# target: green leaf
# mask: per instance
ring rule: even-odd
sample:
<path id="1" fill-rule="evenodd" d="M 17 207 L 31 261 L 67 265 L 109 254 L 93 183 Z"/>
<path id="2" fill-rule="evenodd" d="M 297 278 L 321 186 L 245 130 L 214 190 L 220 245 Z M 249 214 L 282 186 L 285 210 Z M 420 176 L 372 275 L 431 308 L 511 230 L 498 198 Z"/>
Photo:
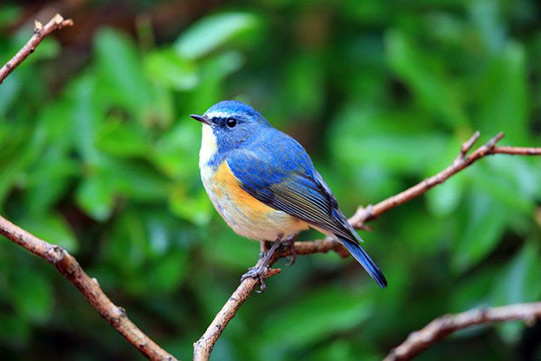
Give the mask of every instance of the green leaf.
<path id="1" fill-rule="evenodd" d="M 535 207 L 534 195 L 537 181 L 537 172 L 527 166 L 524 159 L 504 157 L 496 157 L 486 161 L 486 168 L 483 164 L 479 164 L 468 174 L 470 174 L 477 188 L 482 189 L 503 204 L 507 206 L 509 215 L 514 211 L 519 211 L 526 215 L 531 214 Z M 513 169 L 512 173 L 508 169 Z M 509 192 L 511 188 L 514 192 Z"/>
<path id="2" fill-rule="evenodd" d="M 99 76 L 100 95 L 110 103 L 124 106 L 135 114 L 144 110 L 147 105 L 147 89 L 148 85 L 145 80 L 142 66 L 139 55 L 131 39 L 123 33 L 110 29 L 105 29 L 98 32 L 95 41 L 95 46 L 97 61 L 97 68 Z"/>
<path id="3" fill-rule="evenodd" d="M 54 293 L 48 279 L 41 273 L 27 269 L 24 275 L 19 273 L 18 277 L 12 284 L 10 288 L 10 292 L 19 315 L 25 319 L 35 323 L 39 323 L 43 324 L 49 320 L 53 314 L 53 307 Z"/>
<path id="4" fill-rule="evenodd" d="M 495 267 L 489 267 L 489 268 L 470 274 L 466 277 L 464 277 L 455 285 L 453 285 L 453 291 L 450 296 L 450 304 L 446 312 L 456 313 L 479 307 L 485 307 L 488 305 L 498 305 L 490 301 L 490 290 L 495 280 L 500 280 L 499 275 L 499 269 Z"/>
<path id="5" fill-rule="evenodd" d="M 71 110 L 72 112 L 71 117 L 75 123 L 73 130 L 74 145 L 86 163 L 93 163 L 97 161 L 99 154 L 95 147 L 95 135 L 97 127 L 103 122 L 104 109 L 98 104 L 95 95 L 98 88 L 96 84 L 96 80 L 92 73 L 86 73 L 71 83 L 68 92 L 68 100 L 72 103 Z"/>
<path id="6" fill-rule="evenodd" d="M 253 14 L 241 12 L 230 12 L 226 13 L 218 14 L 208 16 L 194 24 L 179 37 L 175 44 L 175 51 L 182 57 L 188 59 L 195 59 L 200 57 L 227 43 L 238 36 L 253 30 L 260 24 L 260 19 Z"/>
<path id="7" fill-rule="evenodd" d="M 105 254 L 109 262 L 115 265 L 115 269 L 121 270 L 124 277 L 130 278 L 136 276 L 137 270 L 141 268 L 147 258 L 146 252 L 148 243 L 148 239 L 145 232 L 143 215 L 131 209 L 129 209 L 120 215 L 113 225 L 112 232 L 106 245 L 106 250 Z"/>
<path id="8" fill-rule="evenodd" d="M 201 125 L 192 123 L 187 120 L 176 125 L 162 135 L 155 145 L 155 152 L 149 160 L 153 162 L 160 170 L 170 177 L 175 178 L 193 178 L 193 175 L 198 173 L 198 153 L 197 149 L 200 147 L 201 131 Z"/>
<path id="9" fill-rule="evenodd" d="M 0 89 L 0 116 L 5 115 L 12 104 L 16 100 L 18 95 L 22 88 L 22 85 L 19 77 L 15 74 L 10 74 L 2 83 Z"/>
<path id="10" fill-rule="evenodd" d="M 169 183 L 153 168 L 146 163 L 125 160 L 121 162 L 111 158 L 106 158 L 101 165 L 112 183 L 115 190 L 120 194 L 131 199 L 142 201 L 160 201 L 165 200 L 169 193 L 168 187 Z"/>
<path id="11" fill-rule="evenodd" d="M 452 259 L 452 265 L 455 271 L 462 272 L 476 264 L 496 246 L 507 224 L 507 209 L 485 193 L 480 189 L 475 188 L 468 197 L 467 208 L 461 211 L 462 217 L 462 222 L 459 228 L 459 233 L 454 241 Z"/>
<path id="12" fill-rule="evenodd" d="M 368 165 L 382 168 L 389 172 L 402 172 L 408 174 L 416 174 L 432 166 L 448 153 L 448 140 L 440 133 L 426 131 L 421 122 L 414 113 L 376 110 L 369 107 L 350 105 L 344 108 L 337 118 L 330 139 L 333 154 L 346 169 L 359 169 Z"/>
<path id="13" fill-rule="evenodd" d="M 71 159 L 69 154 L 65 153 L 54 144 L 50 149 L 45 150 L 41 157 L 31 169 L 26 172 L 26 191 L 25 195 L 26 203 L 26 207 L 32 214 L 45 212 L 62 198 L 71 188 L 71 181 L 79 174 L 80 166 L 75 160 Z"/>
<path id="14" fill-rule="evenodd" d="M 71 228 L 65 219 L 60 215 L 49 210 L 48 213 L 34 213 L 26 215 L 20 222 L 23 228 L 38 237 L 50 243 L 58 245 L 65 248 L 70 252 L 75 253 L 78 247 L 78 242 Z"/>
<path id="15" fill-rule="evenodd" d="M 458 207 L 464 187 L 463 178 L 458 175 L 456 175 L 445 181 L 445 184 L 443 184 L 430 190 L 427 194 L 428 207 L 431 213 L 441 217 L 446 216 L 450 216 Z"/>
<path id="16" fill-rule="evenodd" d="M 123 123 L 119 120 L 112 118 L 110 118 L 98 128 L 96 136 L 96 147 L 104 152 L 121 157 L 130 157 L 147 155 L 150 149 L 150 145 L 143 129 L 138 126 L 138 124 L 131 124 Z"/>
<path id="17" fill-rule="evenodd" d="M 494 282 L 493 298 L 493 304 L 498 305 L 504 305 L 527 302 L 533 302 L 538 300 L 541 295 L 541 284 L 538 277 L 541 273 L 541 267 L 539 263 L 540 252 L 537 242 L 528 242 L 516 255 L 500 277 Z M 517 342 L 524 327 L 524 323 L 508 323 L 497 326 L 501 335 L 508 343 Z"/>
<path id="18" fill-rule="evenodd" d="M 145 70 L 149 79 L 167 88 L 179 91 L 192 89 L 198 82 L 197 68 L 193 62 L 185 58 L 178 56 L 172 49 L 164 49 L 159 51 L 155 51 L 145 56 Z"/>
<path id="19" fill-rule="evenodd" d="M 121 161 L 105 155 L 100 155 L 96 160 L 94 165 L 88 169 L 89 176 L 79 186 L 76 193 L 76 198 L 79 205 L 90 215 L 98 220 L 105 220 L 110 216 L 114 203 L 115 196 L 121 195 L 130 199 L 142 201 L 155 201 L 164 200 L 168 194 L 167 183 L 155 170 L 144 163 L 128 160 Z"/>
<path id="20" fill-rule="evenodd" d="M 453 83 L 451 79 L 442 69 L 442 64 L 434 54 L 424 54 L 405 33 L 398 30 L 393 30 L 386 34 L 386 42 L 390 66 L 412 91 L 418 100 L 426 109 L 439 116 L 442 116 L 446 124 L 455 126 L 466 122 L 466 116 L 463 107 L 459 89 Z"/>
<path id="21" fill-rule="evenodd" d="M 538 277 L 541 273 L 541 266 L 539 262 L 540 253 L 537 239 L 525 244 L 522 248 L 513 258 L 502 274 L 493 281 L 494 290 L 492 298 L 495 305 L 502 305 L 537 301 L 541 293 L 541 284 Z"/>
<path id="22" fill-rule="evenodd" d="M 368 318 L 372 311 L 372 300 L 355 293 L 348 292 L 342 288 L 326 288 L 322 287 L 305 295 L 283 309 L 274 309 L 271 316 L 266 319 L 264 323 L 262 339 L 265 340 L 265 349 L 270 350 L 275 348 L 303 346 L 327 338 L 334 333 L 354 328 Z"/>
<path id="23" fill-rule="evenodd" d="M 496 134 L 501 131 L 505 131 L 506 139 L 513 144 L 519 144 L 529 138 L 527 125 L 529 117 L 528 112 L 528 94 L 526 68 L 526 55 L 523 45 L 513 42 L 507 45 L 502 51 L 495 53 L 479 81 L 479 110 L 476 119 L 482 131 L 488 134 Z"/>
<path id="24" fill-rule="evenodd" d="M 209 105 L 223 99 L 223 95 L 224 79 L 229 75 L 239 69 L 244 64 L 244 59 L 241 53 L 236 51 L 229 51 L 206 60 L 200 64 L 200 81 L 193 91 L 190 98 L 193 109 L 207 109 Z"/>
<path id="25" fill-rule="evenodd" d="M 324 81 L 323 66 L 320 54 L 307 53 L 290 60 L 286 70 L 286 80 L 283 85 L 285 96 L 288 100 L 287 106 L 289 116 L 294 116 L 299 115 L 303 117 L 308 117 L 319 114 L 324 103 Z"/>
<path id="26" fill-rule="evenodd" d="M 26 347 L 30 338 L 31 332 L 30 324 L 24 320 L 17 314 L 7 314 L 0 311 L 0 324 L 3 327 L 0 327 L 0 338 L 5 342 L 15 347 L 22 349 Z"/>
<path id="27" fill-rule="evenodd" d="M 4 29 L 10 26 L 14 23 L 18 21 L 21 14 L 22 14 L 23 10 L 21 7 L 15 5 L 9 4 L 3 4 L 0 10 L 0 28 Z"/>
<path id="28" fill-rule="evenodd" d="M 231 269 L 244 270 L 251 264 L 253 264 L 257 258 L 259 251 L 259 246 L 256 242 L 252 242 L 233 233 L 224 222 L 222 227 L 216 227 L 216 233 L 209 236 L 212 241 L 212 246 L 205 247 L 204 250 L 206 257 L 211 260 L 213 264 L 221 264 Z M 221 219 L 216 222 L 223 222 Z"/>
<path id="29" fill-rule="evenodd" d="M 181 250 L 183 251 L 171 252 L 156 260 L 156 261 L 144 275 L 144 283 L 154 290 L 162 292 L 171 292 L 175 290 L 186 276 L 188 269 L 190 253 L 186 250 Z"/>
<path id="30" fill-rule="evenodd" d="M 97 220 L 102 221 L 106 220 L 111 215 L 114 204 L 114 188 L 108 180 L 98 174 L 94 174 L 84 180 L 77 188 L 75 196 L 77 203 L 87 214 Z"/>
<path id="31" fill-rule="evenodd" d="M 192 194 L 188 195 L 181 187 L 175 187 L 171 193 L 169 199 L 170 210 L 176 215 L 182 218 L 192 222 L 197 225 L 202 226 L 209 224 L 212 214 L 212 206 L 205 191 L 202 189 L 194 195 Z"/>

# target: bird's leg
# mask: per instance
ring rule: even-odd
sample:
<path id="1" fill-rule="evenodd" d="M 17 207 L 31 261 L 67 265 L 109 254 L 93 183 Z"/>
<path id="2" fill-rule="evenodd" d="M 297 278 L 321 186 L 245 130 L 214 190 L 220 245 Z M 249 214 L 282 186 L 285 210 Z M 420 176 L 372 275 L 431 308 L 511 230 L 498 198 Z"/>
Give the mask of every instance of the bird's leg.
<path id="1" fill-rule="evenodd" d="M 290 266 L 294 264 L 296 259 L 296 252 L 294 244 L 298 236 L 298 234 L 296 234 L 286 239 L 281 242 L 281 246 L 285 248 L 289 248 L 290 252 L 290 254 L 288 258 L 287 266 Z"/>
<path id="2" fill-rule="evenodd" d="M 260 289 L 255 292 L 261 293 L 265 291 L 266 287 L 264 280 L 264 276 L 268 269 L 270 260 L 275 252 L 280 246 L 282 238 L 280 235 L 273 244 L 271 248 L 266 252 L 260 258 L 256 266 L 249 269 L 246 273 L 241 276 L 241 282 L 247 278 L 254 278 L 258 280 L 260 285 Z M 262 244 L 262 248 L 264 247 Z"/>
<path id="3" fill-rule="evenodd" d="M 268 252 L 271 247 L 271 242 L 269 241 L 263 240 L 265 241 L 260 241 L 260 250 L 259 257 L 261 258 L 265 257 L 263 256 Z"/>

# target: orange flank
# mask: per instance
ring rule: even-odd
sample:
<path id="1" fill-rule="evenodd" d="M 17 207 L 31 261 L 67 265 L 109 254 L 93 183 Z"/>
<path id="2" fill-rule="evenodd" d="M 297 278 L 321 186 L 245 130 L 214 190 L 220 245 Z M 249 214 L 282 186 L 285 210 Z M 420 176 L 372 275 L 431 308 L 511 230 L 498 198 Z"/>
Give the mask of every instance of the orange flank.
<path id="1" fill-rule="evenodd" d="M 269 213 L 275 212 L 275 210 L 261 202 L 241 188 L 240 181 L 235 176 L 226 162 L 223 162 L 219 167 L 216 172 L 213 179 L 217 187 L 216 192 L 218 196 L 222 196 L 223 193 L 226 193 L 234 204 L 251 220 L 256 221 L 262 218 L 266 218 Z"/>
<path id="2" fill-rule="evenodd" d="M 290 236 L 308 228 L 308 224 L 297 218 L 282 211 L 273 208 L 261 202 L 241 188 L 241 183 L 234 175 L 227 162 L 223 162 L 214 173 L 211 178 L 207 180 L 203 177 L 203 181 L 210 197 L 216 209 L 222 216 L 226 222 L 236 233 L 245 237 L 257 240 L 267 240 L 274 241 L 280 236 Z"/>

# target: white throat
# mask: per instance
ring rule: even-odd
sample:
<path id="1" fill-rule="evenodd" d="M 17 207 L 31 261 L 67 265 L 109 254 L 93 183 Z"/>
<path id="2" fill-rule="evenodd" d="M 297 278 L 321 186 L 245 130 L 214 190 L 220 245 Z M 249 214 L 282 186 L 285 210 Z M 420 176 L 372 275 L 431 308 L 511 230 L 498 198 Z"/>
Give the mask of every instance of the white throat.
<path id="1" fill-rule="evenodd" d="M 218 148 L 217 143 L 216 137 L 213 133 L 211 126 L 206 124 L 202 124 L 202 138 L 200 151 L 199 156 L 199 164 L 200 168 L 207 165 L 211 159 L 216 153 Z"/>

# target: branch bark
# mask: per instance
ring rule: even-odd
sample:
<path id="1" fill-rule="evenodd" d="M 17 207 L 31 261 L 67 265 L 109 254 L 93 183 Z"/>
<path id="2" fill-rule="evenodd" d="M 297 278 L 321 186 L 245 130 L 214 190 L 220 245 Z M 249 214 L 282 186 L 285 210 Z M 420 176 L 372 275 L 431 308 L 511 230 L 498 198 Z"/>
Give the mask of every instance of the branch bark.
<path id="1" fill-rule="evenodd" d="M 533 324 L 537 320 L 541 319 L 541 302 L 531 303 L 515 304 L 507 306 L 481 309 L 476 309 L 453 315 L 444 315 L 434 320 L 422 329 L 418 331 L 411 333 L 407 339 L 400 345 L 391 351 L 384 361 L 401 361 L 410 360 L 434 344 L 456 331 L 477 325 L 500 322 L 513 321 L 522 321 L 529 325 Z"/>
<path id="2" fill-rule="evenodd" d="M 0 70 L 0 85 L 6 77 L 33 52 L 43 39 L 53 32 L 68 26 L 73 26 L 73 21 L 70 19 L 64 19 L 60 14 L 56 14 L 44 27 L 39 21 L 35 21 L 34 32 L 33 36 L 29 40 L 17 53 L 14 57 L 7 62 Z"/>
<path id="3" fill-rule="evenodd" d="M 141 331 L 127 316 L 125 309 L 114 304 L 106 295 L 100 287 L 97 280 L 88 276 L 74 257 L 61 247 L 46 242 L 36 237 L 0 216 L 0 234 L 51 264 L 74 285 L 96 311 L 129 342 L 135 347 L 146 357 L 151 360 L 162 361 L 176 361 L 174 357 L 165 351 Z"/>
<path id="4" fill-rule="evenodd" d="M 496 143 L 504 137 L 504 133 L 500 133 L 493 137 L 488 142 L 467 155 L 481 135 L 477 131 L 462 146 L 457 157 L 452 164 L 435 175 L 402 192 L 372 206 L 360 207 L 349 220 L 350 224 L 357 229 L 366 228 L 365 223 L 375 219 L 386 212 L 406 202 L 423 194 L 435 186 L 444 182 L 449 178 L 472 164 L 478 160 L 489 155 L 498 154 L 525 155 L 541 155 L 541 148 L 511 147 L 496 147 Z M 233 294 L 224 305 L 200 339 L 194 343 L 194 361 L 203 361 L 208 360 L 215 344 L 227 325 L 233 318 L 240 307 L 258 286 L 258 280 L 248 278 L 243 280 Z M 295 242 L 294 246 L 296 255 L 306 255 L 316 253 L 325 253 L 331 251 L 336 251 L 345 258 L 350 254 L 334 239 L 327 238 L 322 240 L 303 242 Z M 280 258 L 291 256 L 291 248 L 285 248 L 278 251 L 269 263 L 269 268 Z M 265 279 L 280 272 L 266 272 Z"/>
<path id="5" fill-rule="evenodd" d="M 129 342 L 150 360 L 163 361 L 175 361 L 176 359 L 160 347 L 139 329 L 127 316 L 125 309 L 114 304 L 106 295 L 100 287 L 97 280 L 87 275 L 74 257 L 61 247 L 46 242 L 36 237 L 0 216 L 0 234 L 34 254 L 42 258 L 52 265 L 73 284 L 99 314 Z M 17 53 L 13 58 L 0 68 L 0 83 L 21 63 L 31 54 L 44 38 L 56 30 L 73 25 L 73 21 L 69 19 L 65 20 L 60 14 L 56 14 L 44 27 L 40 22 L 35 21 L 34 34 L 29 40 Z"/>

